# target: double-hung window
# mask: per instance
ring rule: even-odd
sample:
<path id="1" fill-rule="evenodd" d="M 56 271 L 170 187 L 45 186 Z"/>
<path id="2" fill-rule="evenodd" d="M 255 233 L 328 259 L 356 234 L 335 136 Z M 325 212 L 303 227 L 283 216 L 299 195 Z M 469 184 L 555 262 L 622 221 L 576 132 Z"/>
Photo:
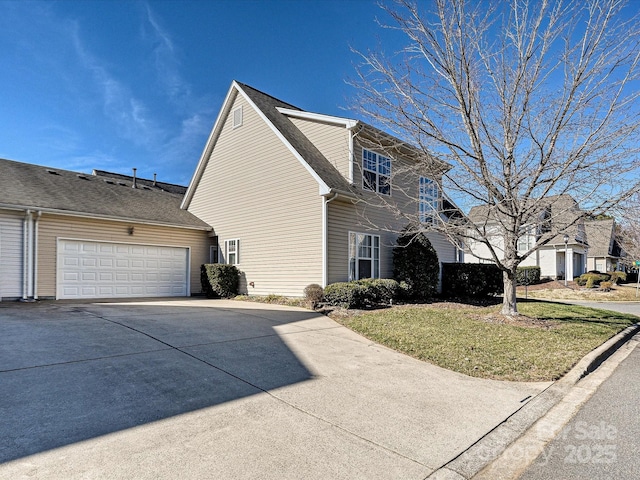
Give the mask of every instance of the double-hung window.
<path id="1" fill-rule="evenodd" d="M 439 209 L 439 197 L 440 197 L 438 185 L 435 181 L 429 178 L 420 176 L 419 181 L 419 221 L 423 223 L 433 223 L 437 217 Z"/>
<path id="2" fill-rule="evenodd" d="M 523 234 L 518 238 L 517 245 L 517 249 L 518 253 L 524 253 L 530 250 L 534 246 L 535 240 L 534 232 L 532 228 L 525 228 Z"/>
<path id="3" fill-rule="evenodd" d="M 363 149 L 362 152 L 363 188 L 380 194 L 391 195 L 391 159 L 371 151 Z"/>
<path id="4" fill-rule="evenodd" d="M 349 235 L 349 281 L 370 278 L 380 278 L 380 238 L 378 235 L 350 232 Z"/>
<path id="5" fill-rule="evenodd" d="M 239 264 L 239 239 L 231 239 L 225 241 L 225 259 L 227 264 L 231 265 L 235 265 Z"/>

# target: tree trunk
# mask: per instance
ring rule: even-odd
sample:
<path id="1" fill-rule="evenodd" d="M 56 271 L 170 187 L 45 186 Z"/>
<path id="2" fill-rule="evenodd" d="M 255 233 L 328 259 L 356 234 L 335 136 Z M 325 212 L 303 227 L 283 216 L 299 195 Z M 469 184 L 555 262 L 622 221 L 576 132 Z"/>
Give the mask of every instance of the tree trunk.
<path id="1" fill-rule="evenodd" d="M 515 316 L 519 315 L 517 308 L 516 295 L 516 277 L 515 272 L 503 272 L 504 288 L 503 303 L 501 313 L 510 316 Z"/>

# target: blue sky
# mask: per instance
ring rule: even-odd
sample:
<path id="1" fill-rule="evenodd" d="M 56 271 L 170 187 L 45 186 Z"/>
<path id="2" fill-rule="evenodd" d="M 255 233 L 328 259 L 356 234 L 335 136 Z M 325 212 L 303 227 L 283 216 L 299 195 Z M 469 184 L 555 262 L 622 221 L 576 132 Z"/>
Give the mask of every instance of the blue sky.
<path id="1" fill-rule="evenodd" d="M 197 0 L 83 0 L 35 1 L 0 0 L 0 158 L 86 172 L 95 168 L 130 174 L 133 166 L 141 177 L 151 178 L 156 172 L 160 181 L 188 184 L 231 81 L 236 79 L 307 110 L 333 115 L 349 116 L 348 106 L 355 93 L 344 81 L 353 76 L 358 58 L 349 48 L 376 48 L 380 36 L 389 35 L 374 20 L 385 16 L 374 0 L 219 0 L 215 1 Z"/>

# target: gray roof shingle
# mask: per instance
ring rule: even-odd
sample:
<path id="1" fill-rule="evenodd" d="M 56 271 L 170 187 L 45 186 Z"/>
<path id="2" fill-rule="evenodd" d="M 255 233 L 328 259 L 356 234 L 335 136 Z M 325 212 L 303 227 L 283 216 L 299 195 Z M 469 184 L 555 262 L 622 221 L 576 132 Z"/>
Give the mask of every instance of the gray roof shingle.
<path id="1" fill-rule="evenodd" d="M 207 230 L 211 227 L 187 211 L 179 208 L 184 195 L 163 191 L 144 185 L 134 189 L 131 182 L 122 178 L 93 175 L 0 159 L 0 207 L 30 208 L 61 213 L 76 214 L 122 220 L 135 221 Z"/>

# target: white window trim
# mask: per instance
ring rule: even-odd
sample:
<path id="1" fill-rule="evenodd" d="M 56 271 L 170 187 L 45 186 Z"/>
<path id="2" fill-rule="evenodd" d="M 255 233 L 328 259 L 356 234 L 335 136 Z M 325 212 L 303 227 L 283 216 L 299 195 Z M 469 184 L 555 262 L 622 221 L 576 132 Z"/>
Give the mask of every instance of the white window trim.
<path id="1" fill-rule="evenodd" d="M 371 260 L 371 270 L 372 274 L 371 278 L 380 278 L 380 255 L 381 245 L 380 236 L 378 235 L 368 233 L 349 231 L 348 236 L 348 280 L 351 281 L 360 279 L 359 264 L 359 259 Z M 358 241 L 357 243 L 358 236 L 366 236 L 371 237 L 371 257 L 363 257 L 359 256 Z M 352 244 L 352 238 L 356 242 Z M 352 261 L 354 262 L 352 271 Z"/>
<path id="2" fill-rule="evenodd" d="M 231 239 L 225 240 L 225 254 L 224 263 L 232 265 L 240 265 L 240 240 L 237 238 L 233 238 Z M 229 260 L 229 246 L 230 242 L 235 242 L 235 256 L 236 261 L 232 264 Z"/>
<path id="3" fill-rule="evenodd" d="M 419 221 L 422 223 L 435 223 L 437 217 L 440 211 L 440 196 L 441 198 L 440 188 L 436 181 L 431 178 L 424 176 L 420 176 L 418 182 L 418 209 Z M 433 189 L 435 194 L 434 196 L 430 196 L 423 194 L 422 189 L 423 180 L 425 184 L 431 184 L 431 188 Z"/>
<path id="4" fill-rule="evenodd" d="M 364 148 L 362 148 L 361 162 L 362 180 L 362 186 L 363 190 L 370 191 L 380 195 L 391 196 L 392 188 L 391 175 L 392 177 L 393 160 L 392 158 Z M 366 168 L 365 167 L 365 156 L 367 152 L 376 156 L 376 171 Z M 365 171 L 371 172 L 376 175 L 376 189 L 374 190 L 366 186 L 365 177 Z M 389 159 L 389 175 L 384 175 L 379 172 L 379 158 Z M 384 193 L 380 192 L 380 184 L 381 186 L 380 177 L 388 177 L 389 193 Z"/>
<path id="5" fill-rule="evenodd" d="M 237 128 L 243 125 L 243 111 L 242 106 L 240 106 L 232 110 L 232 115 L 233 129 Z"/>

